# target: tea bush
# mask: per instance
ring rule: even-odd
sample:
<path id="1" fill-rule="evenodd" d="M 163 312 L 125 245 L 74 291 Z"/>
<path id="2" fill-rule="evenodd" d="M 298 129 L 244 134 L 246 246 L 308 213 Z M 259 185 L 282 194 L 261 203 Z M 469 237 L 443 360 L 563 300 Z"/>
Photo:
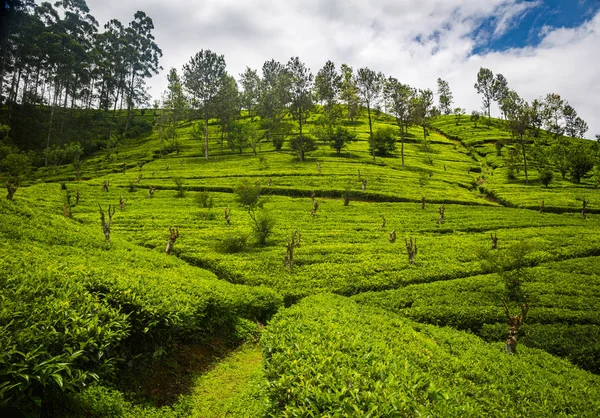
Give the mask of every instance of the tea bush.
<path id="1" fill-rule="evenodd" d="M 414 324 L 383 310 L 365 307 L 339 296 L 324 294 L 308 298 L 291 308 L 286 309 L 275 316 L 262 340 L 269 394 L 274 415 L 295 416 L 513 416 L 554 416 L 561 415 L 594 416 L 600 412 L 600 378 L 538 350 L 523 348 L 517 356 L 505 353 L 501 344 L 488 344 L 475 336 L 447 328 Z"/>

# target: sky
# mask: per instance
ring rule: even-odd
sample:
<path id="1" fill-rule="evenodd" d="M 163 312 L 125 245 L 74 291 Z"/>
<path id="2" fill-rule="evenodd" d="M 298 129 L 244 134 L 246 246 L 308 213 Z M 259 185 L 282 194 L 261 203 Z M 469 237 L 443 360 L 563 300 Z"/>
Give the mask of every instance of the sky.
<path id="1" fill-rule="evenodd" d="M 114 17 L 127 25 L 137 10 L 142 10 L 154 21 L 156 42 L 163 51 L 162 72 L 148 81 L 151 94 L 156 100 L 166 88 L 166 75 L 172 66 L 181 73 L 182 66 L 199 50 L 208 49 L 225 56 L 227 71 L 237 79 L 246 67 L 260 70 L 265 61 L 273 59 L 285 63 L 293 56 L 299 56 L 315 75 L 328 59 L 339 67 L 344 62 L 355 68 L 368 67 L 418 88 L 431 88 L 435 93 L 437 77 L 448 80 L 454 96 L 454 107 L 463 107 L 469 112 L 481 109 L 481 98 L 473 87 L 479 68 L 485 67 L 506 77 L 511 88 L 528 101 L 556 92 L 570 103 L 591 128 L 586 135 L 589 139 L 600 133 L 600 0 L 277 0 L 86 0 L 91 12 L 102 25 Z M 500 115 L 494 104 L 492 115 Z"/>

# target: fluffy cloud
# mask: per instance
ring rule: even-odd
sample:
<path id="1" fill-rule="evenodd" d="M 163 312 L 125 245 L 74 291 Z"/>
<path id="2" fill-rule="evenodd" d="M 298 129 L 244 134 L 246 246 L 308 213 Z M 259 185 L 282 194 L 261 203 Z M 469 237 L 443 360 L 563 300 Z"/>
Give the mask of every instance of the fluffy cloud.
<path id="1" fill-rule="evenodd" d="M 113 0 L 87 0 L 91 11 L 102 23 L 113 17 L 127 23 L 138 9 L 144 10 L 154 20 L 156 41 L 165 53 L 161 62 L 166 71 L 150 80 L 151 94 L 157 98 L 166 86 L 166 73 L 171 66 L 179 69 L 199 49 L 210 49 L 225 56 L 229 72 L 237 77 L 247 67 L 260 68 L 265 60 L 274 59 L 285 62 L 292 56 L 299 56 L 315 73 L 329 58 L 338 64 L 345 62 L 356 68 L 366 66 L 397 78 L 416 87 L 435 89 L 438 76 L 448 80 L 454 93 L 455 105 L 471 110 L 481 108 L 481 101 L 473 87 L 479 67 L 484 67 L 505 75 L 511 87 L 529 101 L 553 91 L 562 95 L 590 125 L 589 138 L 600 131 L 600 12 L 579 27 L 571 29 L 544 28 L 541 42 L 538 46 L 472 55 L 475 48 L 509 31 L 525 13 L 534 13 L 541 1 L 498 0 L 289 0 L 285 2 L 270 0 L 243 2 L 235 0 L 205 0 L 193 3 L 183 0 L 131 0 L 126 2 Z"/>

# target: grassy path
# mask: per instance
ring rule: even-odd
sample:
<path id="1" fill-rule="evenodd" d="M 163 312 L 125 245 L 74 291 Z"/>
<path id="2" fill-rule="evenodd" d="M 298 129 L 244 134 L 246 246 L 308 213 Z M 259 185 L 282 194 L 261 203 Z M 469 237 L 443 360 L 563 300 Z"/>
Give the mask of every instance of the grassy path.
<path id="1" fill-rule="evenodd" d="M 193 412 L 191 417 L 200 418 L 223 417 L 259 417 L 264 416 L 268 405 L 268 399 L 261 390 L 260 385 L 262 377 L 262 355 L 259 347 L 254 344 L 245 344 L 222 361 L 213 369 L 198 378 L 191 396 L 193 405 Z"/>

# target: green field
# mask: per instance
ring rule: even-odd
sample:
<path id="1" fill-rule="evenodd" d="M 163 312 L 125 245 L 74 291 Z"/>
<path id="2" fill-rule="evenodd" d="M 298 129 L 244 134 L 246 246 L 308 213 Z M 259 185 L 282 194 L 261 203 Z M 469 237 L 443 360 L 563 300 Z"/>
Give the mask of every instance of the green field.
<path id="1" fill-rule="evenodd" d="M 71 165 L 37 169 L 11 200 L 0 200 L 0 407 L 15 406 L 33 415 L 42 405 L 50 416 L 168 416 L 597 416 L 600 412 L 600 194 L 590 173 L 577 183 L 556 173 L 548 188 L 539 183 L 539 172 L 532 166 L 528 185 L 522 172 L 509 180 L 505 147 L 499 157 L 494 142 L 511 138 L 499 120 L 474 128 L 465 115 L 458 126 L 454 117 L 437 117 L 425 145 L 421 128 L 409 128 L 403 167 L 398 150 L 373 162 L 369 147 L 366 117 L 347 127 L 359 138 L 339 154 L 323 143 L 301 163 L 285 143 L 281 151 L 263 141 L 255 154 L 249 149 L 240 154 L 220 145 L 217 124 L 210 124 L 210 159 L 204 159 L 203 144 L 191 138 L 193 122 L 181 123 L 177 131 L 178 151 L 166 149 L 156 132 L 129 140 L 113 152 L 101 151 L 83 160 L 80 181 Z M 513 313 L 525 299 L 531 307 L 519 336 L 519 352 L 513 356 L 503 350 L 508 328 L 502 301 L 507 298 L 506 276 L 521 280 L 521 299 L 508 301 Z M 260 191 L 262 205 L 253 212 L 239 204 L 239 185 Z M 252 216 L 269 218 L 273 229 L 262 246 L 254 233 Z M 301 233 L 300 246 L 295 248 L 293 269 L 286 265 L 286 242 L 295 230 Z M 112 204 L 111 244 L 106 243 L 100 222 L 99 204 L 105 213 Z M 485 261 L 506 255 L 525 244 L 525 254 L 500 268 Z M 405 239 L 417 239 L 416 264 L 409 263 Z M 171 226 L 179 230 L 171 255 L 164 254 Z M 374 127 L 395 126 L 393 119 L 381 114 Z M 72 200 L 68 218 L 64 215 L 67 192 Z M 498 250 L 491 250 L 491 233 L 498 238 Z M 589 201 L 586 217 L 580 214 L 583 199 Z M 319 207 L 313 215 L 312 193 Z M 398 238 L 390 243 L 392 229 Z"/>

